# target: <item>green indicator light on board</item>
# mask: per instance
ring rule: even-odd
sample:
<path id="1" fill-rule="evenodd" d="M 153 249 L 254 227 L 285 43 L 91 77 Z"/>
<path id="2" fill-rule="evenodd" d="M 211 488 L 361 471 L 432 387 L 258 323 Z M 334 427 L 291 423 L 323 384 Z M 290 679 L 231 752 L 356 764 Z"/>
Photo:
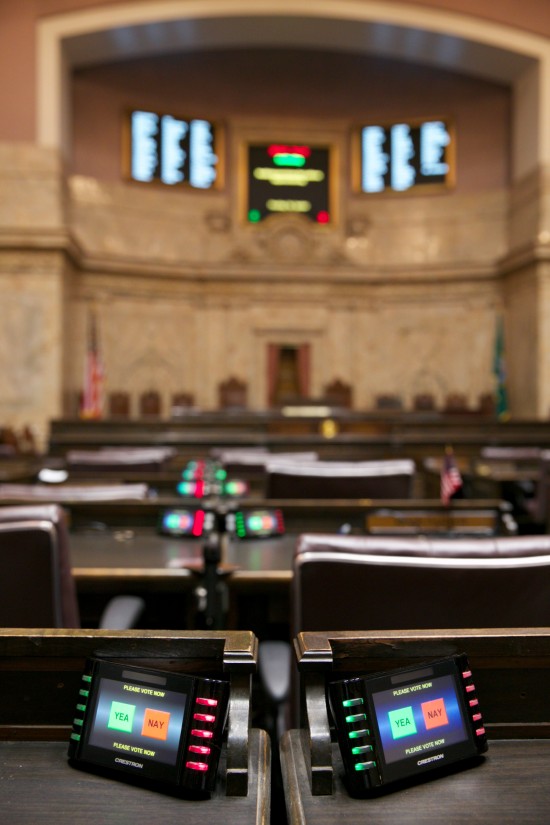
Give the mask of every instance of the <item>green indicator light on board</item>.
<path id="1" fill-rule="evenodd" d="M 261 219 L 261 214 L 259 210 L 257 209 L 251 209 L 248 214 L 248 218 L 249 222 L 259 222 Z"/>
<path id="2" fill-rule="evenodd" d="M 306 161 L 305 156 L 291 153 L 282 153 L 274 156 L 273 161 L 274 165 L 279 166 L 295 167 L 299 168 L 304 166 Z"/>
<path id="3" fill-rule="evenodd" d="M 345 721 L 348 723 L 353 723 L 359 721 L 365 721 L 366 719 L 366 714 L 362 713 L 359 713 L 355 714 L 349 715 L 345 717 Z"/>
<path id="4" fill-rule="evenodd" d="M 362 730 L 349 731 L 348 735 L 350 739 L 356 739 L 371 735 L 369 729 L 360 729 Z"/>
<path id="5" fill-rule="evenodd" d="M 343 707 L 347 708 L 352 707 L 359 705 L 363 705 L 365 700 L 361 697 L 357 697 L 355 698 L 343 700 L 342 705 L 343 703 Z"/>
<path id="6" fill-rule="evenodd" d="M 227 475 L 227 474 L 226 470 L 222 469 L 218 469 L 215 473 L 215 478 L 218 480 L 222 481 L 226 479 Z"/>

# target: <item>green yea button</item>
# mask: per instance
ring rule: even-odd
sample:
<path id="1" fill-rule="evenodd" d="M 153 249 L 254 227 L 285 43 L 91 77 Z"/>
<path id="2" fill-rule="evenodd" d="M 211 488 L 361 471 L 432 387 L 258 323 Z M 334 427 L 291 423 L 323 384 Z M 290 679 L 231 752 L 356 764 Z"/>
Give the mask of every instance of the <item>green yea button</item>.
<path id="1" fill-rule="evenodd" d="M 136 706 L 134 705 L 113 701 L 111 706 L 107 728 L 130 733 L 132 732 L 133 721 L 136 709 Z"/>
<path id="2" fill-rule="evenodd" d="M 390 711 L 388 715 L 393 739 L 396 739 L 416 734 L 417 730 L 414 718 L 412 706 L 408 706 L 396 710 Z"/>

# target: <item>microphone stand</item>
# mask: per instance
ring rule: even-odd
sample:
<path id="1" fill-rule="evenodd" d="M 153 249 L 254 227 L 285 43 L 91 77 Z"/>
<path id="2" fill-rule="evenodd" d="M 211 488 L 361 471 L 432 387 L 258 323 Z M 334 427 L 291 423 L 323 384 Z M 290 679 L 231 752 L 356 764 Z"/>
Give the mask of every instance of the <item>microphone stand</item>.
<path id="1" fill-rule="evenodd" d="M 224 543 L 227 539 L 226 516 L 225 508 L 218 502 L 214 507 L 216 524 L 215 529 L 208 533 L 202 548 L 203 562 L 202 580 L 197 590 L 202 602 L 201 606 L 204 617 L 205 628 L 209 630 L 219 630 L 225 628 L 228 609 L 228 590 L 225 578 L 226 573 L 219 568 L 223 555 Z"/>

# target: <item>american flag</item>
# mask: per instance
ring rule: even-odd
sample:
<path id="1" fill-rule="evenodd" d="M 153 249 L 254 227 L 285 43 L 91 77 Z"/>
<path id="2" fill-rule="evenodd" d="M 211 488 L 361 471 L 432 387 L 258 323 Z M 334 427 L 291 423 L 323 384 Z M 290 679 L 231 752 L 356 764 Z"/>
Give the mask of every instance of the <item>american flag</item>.
<path id="1" fill-rule="evenodd" d="M 86 349 L 85 361 L 84 384 L 80 417 L 88 419 L 98 419 L 102 417 L 103 411 L 103 394 L 104 372 L 101 354 L 99 349 L 95 314 L 91 313 L 89 319 L 87 350 Z"/>
<path id="2" fill-rule="evenodd" d="M 463 481 L 455 461 L 454 454 L 449 447 L 445 453 L 441 470 L 440 481 L 440 492 L 442 503 L 449 504 L 451 497 L 463 486 Z"/>

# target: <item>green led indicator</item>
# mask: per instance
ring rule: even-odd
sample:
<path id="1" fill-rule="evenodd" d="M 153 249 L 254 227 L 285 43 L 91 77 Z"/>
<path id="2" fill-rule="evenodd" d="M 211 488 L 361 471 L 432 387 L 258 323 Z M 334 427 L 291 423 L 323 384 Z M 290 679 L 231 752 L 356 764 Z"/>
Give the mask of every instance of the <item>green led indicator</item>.
<path id="1" fill-rule="evenodd" d="M 373 746 L 371 745 L 364 745 L 360 746 L 353 747 L 350 752 L 354 755 L 360 755 L 368 752 L 372 752 L 373 750 Z"/>
<path id="2" fill-rule="evenodd" d="M 83 675 L 82 678 L 82 680 L 87 682 L 90 683 L 91 683 L 92 679 L 93 678 L 89 675 Z"/>
<path id="3" fill-rule="evenodd" d="M 237 512 L 235 518 L 235 523 L 237 535 L 241 538 L 243 538 L 246 536 L 246 532 L 244 522 L 244 518 L 242 512 Z"/>
<path id="4" fill-rule="evenodd" d="M 81 689 L 79 691 L 79 695 L 86 697 L 90 696 L 89 695 L 89 690 Z"/>
<path id="5" fill-rule="evenodd" d="M 260 221 L 261 219 L 261 214 L 259 210 L 257 209 L 250 209 L 248 214 L 248 218 L 249 222 L 251 222 L 255 223 Z"/>
<path id="6" fill-rule="evenodd" d="M 352 723 L 360 721 L 365 721 L 366 719 L 366 714 L 362 713 L 358 713 L 360 714 L 356 714 L 350 715 L 345 717 L 345 721 L 348 723 Z"/>
<path id="7" fill-rule="evenodd" d="M 227 475 L 227 474 L 226 470 L 222 469 L 217 469 L 215 475 L 216 480 L 218 480 L 222 481 L 226 479 Z"/>
<path id="8" fill-rule="evenodd" d="M 359 763 L 358 763 L 354 766 L 356 771 L 365 771 L 370 769 L 376 767 L 376 762 L 372 761 L 367 762 Z"/>
<path id="9" fill-rule="evenodd" d="M 359 729 L 361 730 L 350 731 L 348 734 L 349 738 L 352 739 L 362 738 L 370 735 L 370 731 L 367 729 Z"/>
<path id="10" fill-rule="evenodd" d="M 343 706 L 343 707 L 347 708 L 349 707 L 353 707 L 364 704 L 364 700 L 361 696 L 357 698 L 347 699 L 342 702 Z"/>
<path id="11" fill-rule="evenodd" d="M 71 737 L 70 738 L 76 741 L 80 741 L 81 737 L 81 734 L 77 733 L 71 733 Z"/>
<path id="12" fill-rule="evenodd" d="M 76 709 L 83 712 L 86 711 L 86 705 L 82 704 L 77 704 L 76 707 Z"/>
<path id="13" fill-rule="evenodd" d="M 81 719 L 76 718 L 74 719 L 73 720 L 73 724 L 77 725 L 78 726 L 82 726 L 83 724 L 83 720 Z"/>
<path id="14" fill-rule="evenodd" d="M 275 166 L 302 167 L 306 164 L 306 159 L 303 155 L 292 153 L 279 153 L 273 157 L 273 162 Z"/>

